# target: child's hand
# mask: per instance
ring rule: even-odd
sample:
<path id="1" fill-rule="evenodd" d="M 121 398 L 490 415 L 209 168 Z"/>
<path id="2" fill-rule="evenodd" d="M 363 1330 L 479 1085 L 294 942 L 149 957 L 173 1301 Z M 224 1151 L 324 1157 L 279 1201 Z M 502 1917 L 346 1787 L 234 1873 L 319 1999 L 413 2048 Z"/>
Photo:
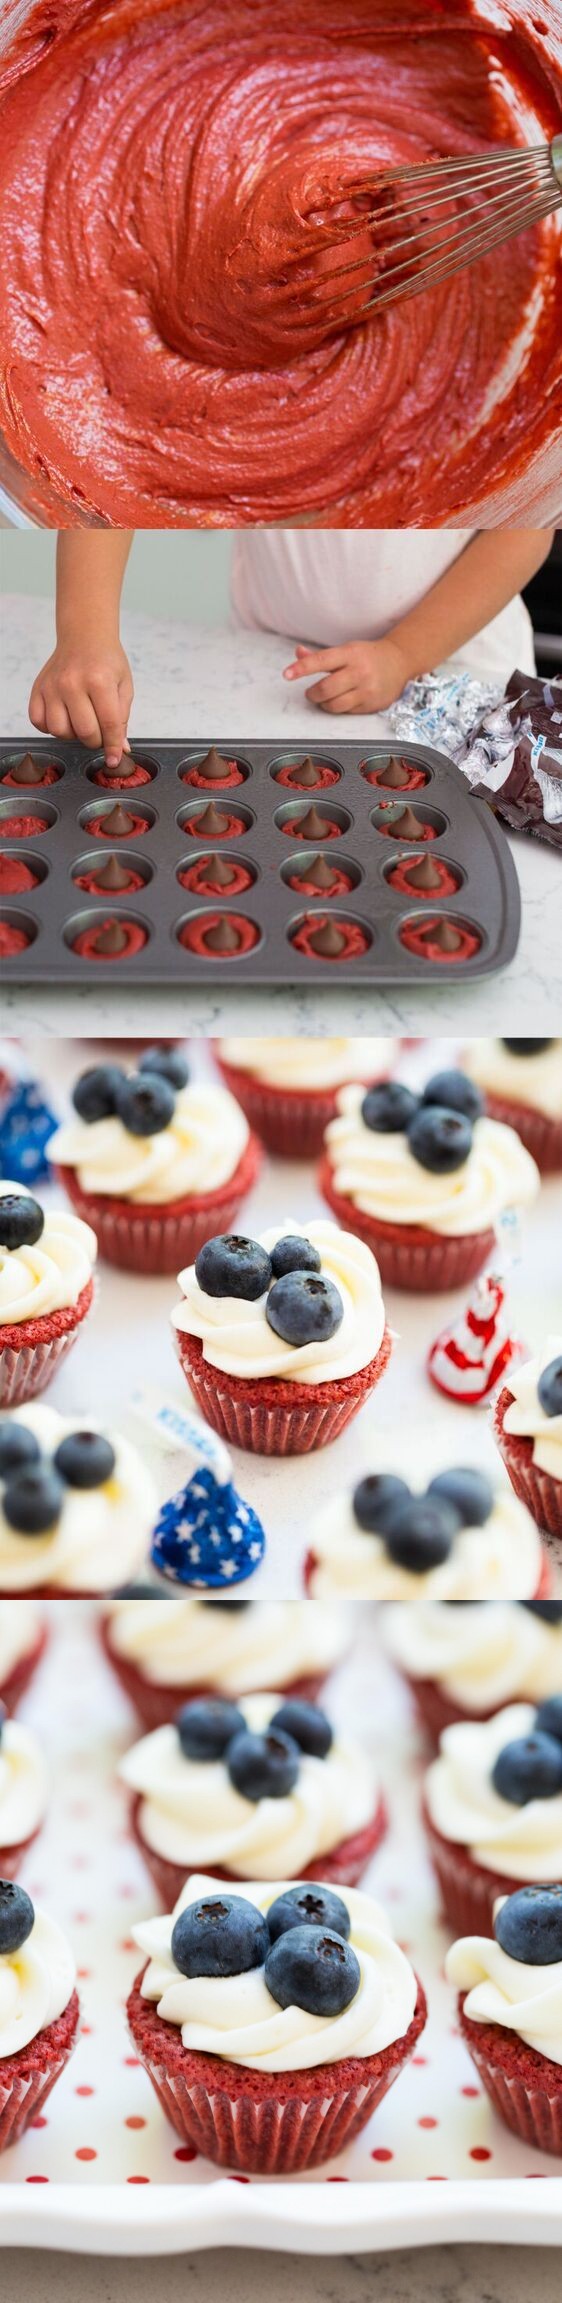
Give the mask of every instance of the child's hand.
<path id="1" fill-rule="evenodd" d="M 345 643 L 337 647 L 313 651 L 297 645 L 295 662 L 286 669 L 284 676 L 289 682 L 307 678 L 316 673 L 323 675 L 306 691 L 308 700 L 320 709 L 333 714 L 360 714 L 383 712 L 400 697 L 410 675 L 410 668 L 398 643 L 390 636 L 375 642 Z"/>
<path id="2" fill-rule="evenodd" d="M 35 729 L 59 738 L 75 738 L 90 748 L 103 748 L 107 767 L 117 767 L 124 751 L 128 751 L 127 728 L 134 692 L 131 672 L 127 657 L 118 641 L 94 646 L 93 642 L 66 639 L 59 643 L 34 682 L 29 703 L 29 716 Z"/>

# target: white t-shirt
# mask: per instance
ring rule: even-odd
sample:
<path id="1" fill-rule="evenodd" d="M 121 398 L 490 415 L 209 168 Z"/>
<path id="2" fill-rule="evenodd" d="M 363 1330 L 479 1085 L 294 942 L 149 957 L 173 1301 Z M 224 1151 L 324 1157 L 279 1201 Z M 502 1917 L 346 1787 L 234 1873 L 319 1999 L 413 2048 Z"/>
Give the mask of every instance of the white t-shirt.
<path id="1" fill-rule="evenodd" d="M 233 619 L 236 627 L 277 633 L 291 641 L 332 647 L 341 641 L 381 638 L 422 599 L 463 552 L 470 540 L 470 532 L 449 530 L 325 530 L 272 528 L 239 531 L 234 540 L 231 586 Z M 531 673 L 536 668 L 531 620 L 518 594 L 490 624 L 458 651 L 453 660 L 482 679 L 504 685 L 515 668 Z M 432 672 L 440 667 L 428 665 L 424 669 Z"/>

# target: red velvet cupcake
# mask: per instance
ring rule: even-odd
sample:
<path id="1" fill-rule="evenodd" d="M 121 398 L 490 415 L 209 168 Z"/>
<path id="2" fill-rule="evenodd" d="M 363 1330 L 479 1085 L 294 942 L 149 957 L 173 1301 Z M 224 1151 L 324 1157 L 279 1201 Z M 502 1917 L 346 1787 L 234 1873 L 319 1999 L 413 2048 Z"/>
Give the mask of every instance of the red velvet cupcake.
<path id="1" fill-rule="evenodd" d="M 41 1749 L 35 1735 L 18 1720 L 8 1718 L 0 1703 L 0 1881 L 13 1881 L 18 1877 L 23 1861 L 38 1835 L 44 1820 L 47 1802 L 47 1777 Z"/>
<path id="2" fill-rule="evenodd" d="M 22 1600 L 10 1600 L 9 1604 L 0 1605 L 0 1705 L 9 1717 L 17 1712 L 20 1703 L 35 1674 L 46 1648 L 48 1635 L 46 1622 L 42 1620 L 35 1607 Z"/>
<path id="3" fill-rule="evenodd" d="M 98 1248 L 93 1230 L 61 1210 L 50 1210 L 46 1216 L 41 1206 L 23 1187 L 2 1182 L 0 1186 L 0 1408 L 13 1408 L 43 1392 L 61 1361 L 68 1353 L 94 1300 L 93 1269 Z M 40 1241 L 40 1269 L 32 1252 Z"/>
<path id="4" fill-rule="evenodd" d="M 494 1433 L 514 1491 L 531 1513 L 538 1527 L 558 1543 L 562 1538 L 562 1352 L 559 1339 L 551 1337 L 538 1358 L 513 1371 L 497 1402 L 494 1417 Z"/>
<path id="5" fill-rule="evenodd" d="M 77 2039 L 80 2009 L 75 1983 L 75 1963 L 59 1927 L 35 1906 L 22 1888 L 0 1878 L 0 1953 L 13 1985 L 0 2041 L 0 2152 L 18 2141 L 28 2126 L 35 2122 L 69 2059 Z M 27 1942 L 31 1957 L 35 1953 L 34 1990 L 27 1996 L 28 1962 L 18 1956 Z"/>
<path id="6" fill-rule="evenodd" d="M 241 1884 L 235 1896 L 223 1889 L 219 1905 L 211 1881 L 203 1876 L 183 1892 L 178 1910 L 169 1917 L 133 1930 L 148 1959 L 130 1994 L 127 2011 L 132 2040 L 163 2108 L 183 2140 L 219 2166 L 262 2176 L 304 2172 L 336 2156 L 360 2133 L 414 2051 L 426 2021 L 425 1994 L 403 1953 L 387 1934 L 384 1919 L 368 1897 L 348 1888 L 340 1899 L 327 1887 L 319 1888 L 313 1914 L 305 1892 L 302 1925 L 276 1919 L 291 1897 L 284 1883 L 266 1888 Z M 361 1977 L 372 1965 L 378 1973 L 384 2012 L 365 2036 Z M 302 2064 L 298 2065 L 298 2031 L 288 2051 L 277 2039 L 276 2016 L 286 2006 L 304 2010 Z M 256 2067 L 245 2061 L 237 1977 L 252 1970 L 248 2011 Z M 214 2050 L 220 2034 L 213 2024 L 213 1979 L 204 1973 L 207 1933 L 212 1927 L 214 1968 L 222 2004 L 221 2052 Z M 225 2052 L 229 2030 L 236 2032 L 236 2062 Z M 262 2026 L 268 2042 L 260 2059 L 254 2051 Z M 307 2015 L 322 2010 L 312 2041 Z M 192 2027 L 197 2027 L 198 2048 L 188 2044 Z M 232 1978 L 232 1992 L 225 2002 L 225 1978 Z M 214 2043 L 210 2052 L 200 2043 L 205 2035 Z"/>
<path id="7" fill-rule="evenodd" d="M 523 1702 L 507 1705 L 488 1721 L 453 1724 L 442 1736 L 438 1755 L 426 1774 L 423 1804 L 423 1821 L 447 1919 L 456 1933 L 492 1935 L 495 1901 L 518 1888 L 555 1882 L 562 1873 L 562 1696 L 556 1696 L 537 1706 Z"/>
<path id="8" fill-rule="evenodd" d="M 371 1037 L 317 1039 L 264 1037 L 224 1039 L 214 1044 L 216 1060 L 226 1085 L 241 1105 L 251 1126 L 274 1156 L 293 1160 L 312 1159 L 321 1152 L 325 1129 L 336 1113 L 339 1088 L 353 1079 L 373 1083 L 386 1079 L 395 1059 L 396 1043 L 392 1039 Z"/>
<path id="9" fill-rule="evenodd" d="M 141 1057 L 138 1073 L 128 1075 L 119 1065 L 101 1065 L 81 1076 L 74 1092 L 75 1116 L 69 1125 L 58 1130 L 48 1149 L 74 1207 L 92 1226 L 104 1259 L 121 1268 L 146 1273 L 176 1273 L 178 1261 L 191 1259 L 222 1224 L 226 1232 L 233 1226 L 242 1200 L 255 1183 L 261 1154 L 240 1110 L 222 1088 L 189 1082 L 187 1065 L 176 1050 L 152 1049 Z M 107 1119 L 111 1120 L 111 1159 L 108 1166 Z"/>
<path id="10" fill-rule="evenodd" d="M 441 1292 L 463 1286 L 478 1275 L 494 1250 L 495 1224 L 508 1206 L 526 1207 L 536 1195 L 539 1174 L 515 1136 L 483 1117 L 478 1093 L 460 1072 L 449 1071 L 430 1078 L 420 1098 L 396 1081 L 364 1093 L 355 1085 L 340 1092 L 337 1119 L 328 1126 L 319 1176 L 320 1189 L 339 1223 L 353 1229 L 375 1252 L 385 1284 L 415 1293 Z M 475 1209 L 481 1204 L 481 1223 L 475 1224 Z"/>
<path id="11" fill-rule="evenodd" d="M 282 1697 L 316 1701 L 330 1673 L 340 1662 L 348 1644 L 346 1627 L 335 1608 L 313 1609 L 301 1600 L 267 1605 L 259 1601 L 222 1602 L 192 1598 L 168 1600 L 164 1617 L 160 1601 L 133 1599 L 116 1603 L 100 1625 L 105 1654 L 145 1728 L 152 1730 L 172 1720 L 185 1703 L 200 1697 L 225 1698 L 236 1702 L 241 1695 L 265 1683 Z"/>
<path id="12" fill-rule="evenodd" d="M 455 1943 L 446 1957 L 447 1978 L 461 1987 L 458 2002 L 458 2017 L 461 2034 L 495 2111 L 513 2133 L 538 2150 L 562 2156 L 562 2058 L 559 2013 L 555 2002 L 562 1974 L 562 1886 L 525 1888 L 503 1897 L 495 1912 L 492 1942 L 472 1938 Z"/>
<path id="13" fill-rule="evenodd" d="M 535 1039 L 478 1040 L 468 1046 L 464 1058 L 468 1075 L 476 1080 L 484 1097 L 486 1109 L 490 1116 L 514 1129 L 544 1175 L 560 1174 L 562 1170 L 562 1039 Z"/>

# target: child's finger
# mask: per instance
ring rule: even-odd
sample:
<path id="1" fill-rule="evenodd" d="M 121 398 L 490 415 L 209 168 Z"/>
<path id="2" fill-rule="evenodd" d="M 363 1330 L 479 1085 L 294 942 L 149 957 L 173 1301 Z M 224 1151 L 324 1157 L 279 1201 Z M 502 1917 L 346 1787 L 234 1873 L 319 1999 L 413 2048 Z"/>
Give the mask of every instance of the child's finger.
<path id="1" fill-rule="evenodd" d="M 51 702 L 47 694 L 46 700 L 46 730 L 49 734 L 62 740 L 71 740 L 74 732 L 69 713 L 61 699 L 56 699 Z"/>
<path id="2" fill-rule="evenodd" d="M 95 707 L 96 719 L 100 733 L 97 740 L 101 740 L 103 746 L 106 766 L 118 766 L 122 756 L 126 731 L 126 718 L 123 711 L 117 682 L 103 685 L 92 681 L 91 690 L 91 698 Z"/>
<path id="3" fill-rule="evenodd" d="M 309 651 L 299 647 L 297 654 L 297 660 L 287 668 L 284 677 L 293 680 L 306 677 L 317 671 L 341 670 L 345 667 L 346 659 L 345 651 L 341 649 L 323 649 L 319 651 Z"/>
<path id="4" fill-rule="evenodd" d="M 341 669 L 315 683 L 311 690 L 307 690 L 307 695 L 315 701 L 323 702 L 328 701 L 344 693 L 350 692 L 352 685 L 349 669 Z"/>
<path id="5" fill-rule="evenodd" d="M 352 710 L 355 708 L 355 691 L 347 689 L 339 692 L 337 696 L 321 697 L 318 684 L 311 690 L 307 692 L 307 700 L 314 704 L 319 709 L 329 713 Z"/>
<path id="6" fill-rule="evenodd" d="M 45 702 L 42 690 L 36 681 L 32 688 L 28 705 L 28 716 L 33 726 L 40 732 L 45 733 L 47 729 L 47 723 Z"/>
<path id="7" fill-rule="evenodd" d="M 72 732 L 76 739 L 90 749 L 97 749 L 101 744 L 101 727 L 95 710 L 89 695 L 84 689 L 77 689 L 75 694 L 70 697 L 70 713 Z"/>

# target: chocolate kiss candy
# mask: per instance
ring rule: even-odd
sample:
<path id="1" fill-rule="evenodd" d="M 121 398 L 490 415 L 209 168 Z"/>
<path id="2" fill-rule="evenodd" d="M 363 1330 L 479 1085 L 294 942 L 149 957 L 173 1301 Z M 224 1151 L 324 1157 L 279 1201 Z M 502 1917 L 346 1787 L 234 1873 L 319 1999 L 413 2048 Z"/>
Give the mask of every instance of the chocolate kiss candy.
<path id="1" fill-rule="evenodd" d="M 440 886 L 441 882 L 439 871 L 429 853 L 408 871 L 408 885 L 433 890 Z"/>
<path id="2" fill-rule="evenodd" d="M 106 927 L 101 929 L 95 940 L 95 951 L 110 956 L 116 955 L 126 949 L 128 938 L 125 929 L 117 922 L 112 922 Z"/>
<path id="3" fill-rule="evenodd" d="M 337 927 L 334 922 L 329 921 L 317 929 L 310 937 L 310 948 L 320 956 L 327 957 L 337 957 L 345 947 L 346 939 L 344 934 Z"/>
<path id="4" fill-rule="evenodd" d="M 27 787 L 39 785 L 43 783 L 45 768 L 48 763 L 43 764 L 35 760 L 28 751 L 11 771 L 11 781 L 15 784 L 20 784 Z"/>
<path id="5" fill-rule="evenodd" d="M 319 781 L 319 769 L 308 755 L 301 763 L 297 763 L 289 772 L 287 778 L 287 783 L 293 783 L 300 788 L 313 788 L 317 786 Z"/>
<path id="6" fill-rule="evenodd" d="M 207 781 L 224 781 L 225 775 L 228 771 L 228 764 L 218 753 L 214 746 L 198 766 L 198 773 Z"/>
<path id="7" fill-rule="evenodd" d="M 116 855 L 112 854 L 107 860 L 106 864 L 96 875 L 96 882 L 97 886 L 109 891 L 121 890 L 130 884 L 131 873 L 121 865 Z"/>
<path id="8" fill-rule="evenodd" d="M 224 810 L 218 810 L 212 801 L 196 819 L 196 826 L 197 832 L 202 831 L 205 835 L 216 836 L 225 831 L 227 820 Z"/>
<path id="9" fill-rule="evenodd" d="M 392 789 L 402 789 L 407 788 L 410 780 L 410 767 L 407 761 L 394 758 L 388 762 L 387 768 L 378 774 L 377 780 L 379 784 Z"/>
<path id="10" fill-rule="evenodd" d="M 435 944 L 444 952 L 455 952 L 462 946 L 462 936 L 450 921 L 442 920 L 437 928 L 429 932 L 431 942 Z"/>
<path id="11" fill-rule="evenodd" d="M 239 949 L 240 939 L 239 933 L 230 920 L 223 916 L 217 922 L 204 936 L 204 942 L 207 948 L 215 952 L 233 953 Z"/>
<path id="12" fill-rule="evenodd" d="M 217 855 L 201 859 L 201 868 L 204 867 L 205 882 L 219 888 L 228 887 L 236 876 L 234 866 L 221 856 Z"/>
<path id="13" fill-rule="evenodd" d="M 123 752 L 120 762 L 116 765 L 110 767 L 104 764 L 104 772 L 110 777 L 114 777 L 120 781 L 134 773 L 137 765 L 137 763 L 131 754 Z"/>
<path id="14" fill-rule="evenodd" d="M 425 824 L 417 818 L 414 812 L 410 807 L 406 807 L 399 816 L 394 818 L 392 825 L 392 831 L 398 837 L 408 839 L 416 839 L 424 835 L 426 828 Z"/>
<path id="15" fill-rule="evenodd" d="M 298 820 L 297 828 L 300 835 L 312 840 L 316 840 L 325 837 L 327 832 L 330 828 L 330 820 L 325 817 L 313 806 L 302 816 Z"/>
<path id="16" fill-rule="evenodd" d="M 322 854 L 318 854 L 311 865 L 305 868 L 303 876 L 307 882 L 322 890 L 326 890 L 333 887 L 337 874 Z"/>
<path id="17" fill-rule="evenodd" d="M 129 835 L 135 829 L 134 818 L 117 802 L 108 812 L 103 814 L 103 831 L 118 838 Z"/>

